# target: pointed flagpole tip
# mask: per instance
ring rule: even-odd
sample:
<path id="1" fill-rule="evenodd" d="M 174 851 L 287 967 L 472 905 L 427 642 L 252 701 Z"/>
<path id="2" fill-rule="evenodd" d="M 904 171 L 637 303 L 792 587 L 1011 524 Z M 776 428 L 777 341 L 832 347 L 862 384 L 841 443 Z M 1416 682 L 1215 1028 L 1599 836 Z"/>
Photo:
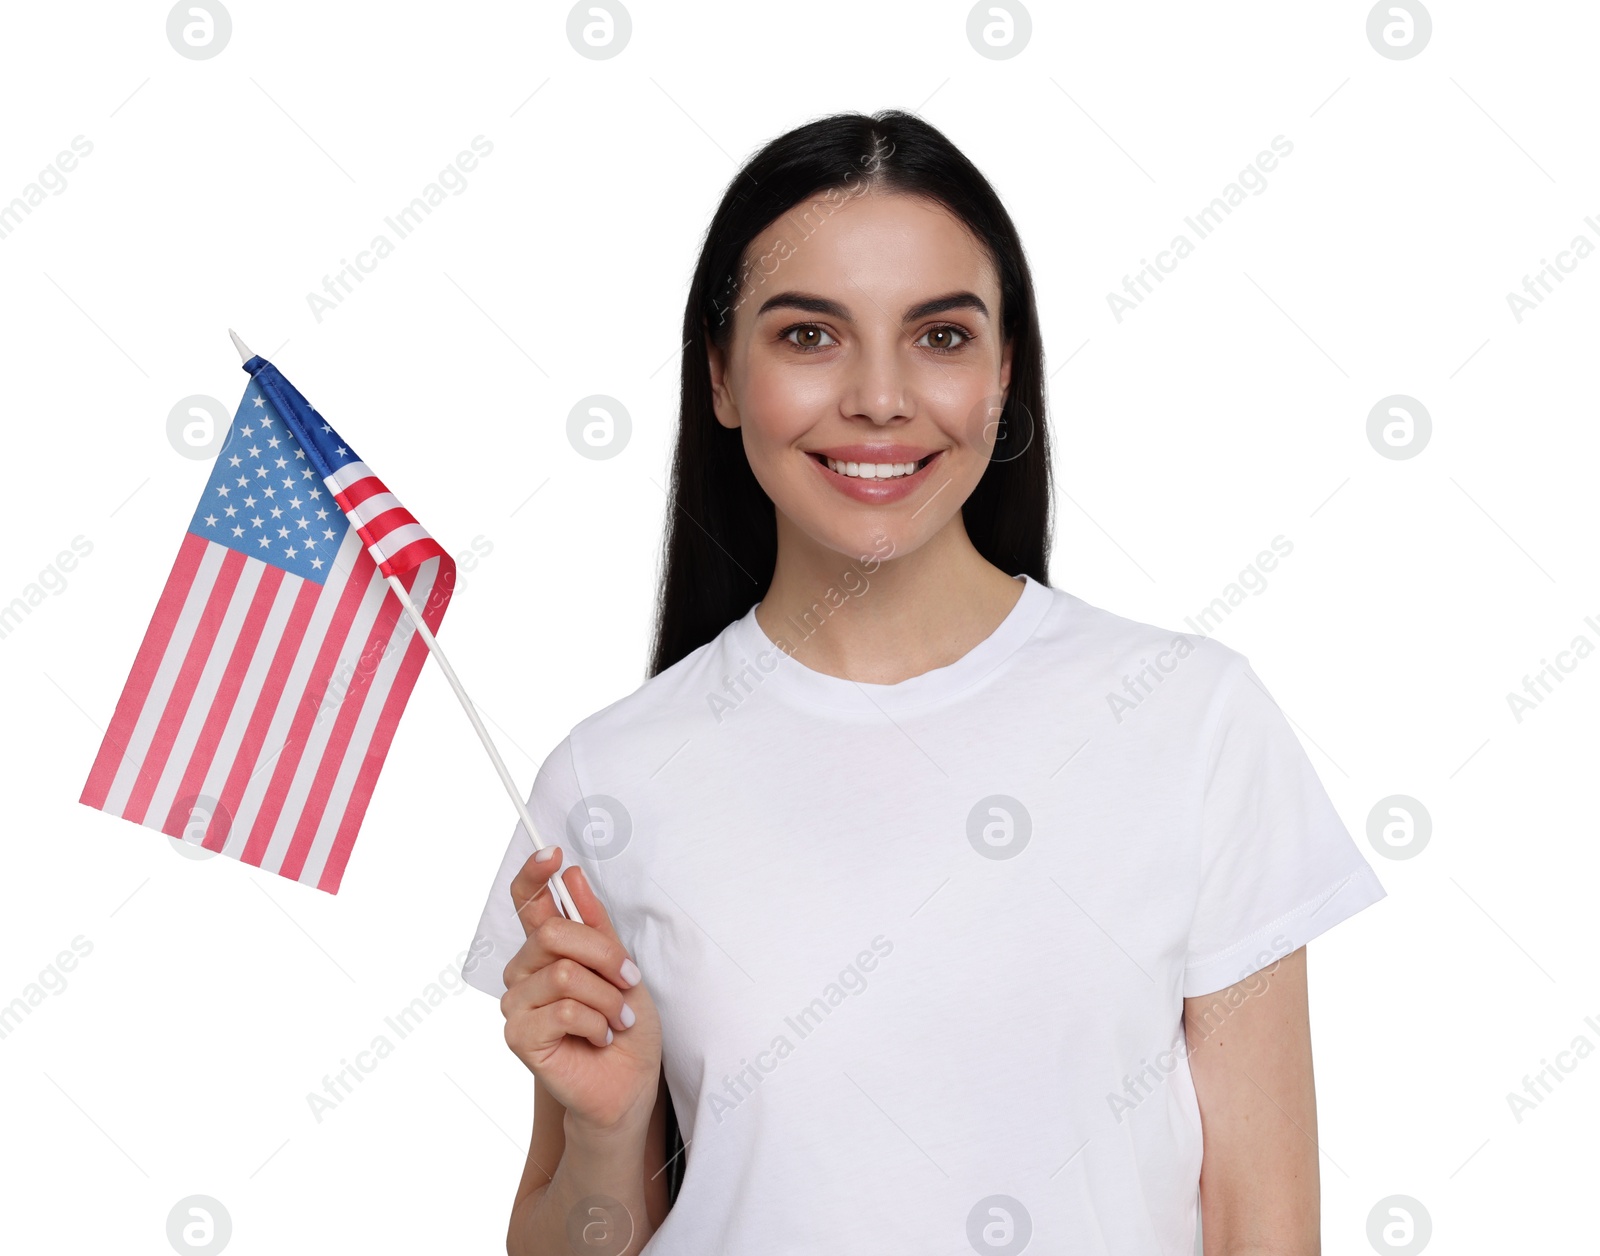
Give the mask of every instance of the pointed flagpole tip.
<path id="1" fill-rule="evenodd" d="M 242 361 L 248 361 L 253 355 L 251 350 L 246 346 L 237 333 L 230 328 L 229 333 L 234 345 L 240 354 Z"/>

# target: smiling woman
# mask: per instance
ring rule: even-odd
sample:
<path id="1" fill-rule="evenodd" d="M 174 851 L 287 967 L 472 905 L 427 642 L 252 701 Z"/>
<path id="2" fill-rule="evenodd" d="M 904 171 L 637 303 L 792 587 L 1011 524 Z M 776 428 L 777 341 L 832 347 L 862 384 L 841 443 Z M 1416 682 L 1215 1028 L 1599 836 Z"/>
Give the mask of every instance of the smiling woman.
<path id="1" fill-rule="evenodd" d="M 732 181 L 707 233 L 685 310 L 680 408 L 654 650 L 644 684 L 578 723 L 544 760 L 527 804 L 549 856 L 515 830 L 473 938 L 489 950 L 466 979 L 501 1000 L 507 1044 L 535 1075 L 534 1133 L 509 1222 L 507 1252 L 775 1256 L 838 1252 L 1069 1252 L 1092 1256 L 1190 1256 L 1203 1209 L 1208 1253 L 1316 1251 L 1319 1196 L 1304 952 L 1307 942 L 1385 895 L 1247 658 L 1210 638 L 1129 620 L 1049 585 L 1050 461 L 1038 319 L 1022 243 L 989 183 L 947 138 L 911 113 L 822 117 L 772 141 Z M 1141 694 L 1138 719 L 1119 719 L 1104 697 L 1166 651 L 1184 659 Z M 559 872 L 585 923 L 558 915 L 548 887 Z M 874 978 L 856 989 L 834 978 L 865 937 L 855 963 Z"/>

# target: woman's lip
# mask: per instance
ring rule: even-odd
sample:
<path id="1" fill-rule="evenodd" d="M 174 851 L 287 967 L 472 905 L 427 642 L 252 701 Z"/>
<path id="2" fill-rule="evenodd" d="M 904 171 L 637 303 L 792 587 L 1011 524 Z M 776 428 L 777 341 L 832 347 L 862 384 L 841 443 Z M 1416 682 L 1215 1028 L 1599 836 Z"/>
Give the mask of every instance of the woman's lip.
<path id="1" fill-rule="evenodd" d="M 912 474 L 884 479 L 868 479 L 842 475 L 830 469 L 823 454 L 808 454 L 807 458 L 836 490 L 857 501 L 873 504 L 882 504 L 896 502 L 916 492 L 928 479 L 934 467 L 939 464 L 945 451 L 934 452 L 925 464 Z"/>
<path id="2" fill-rule="evenodd" d="M 846 462 L 889 464 L 908 462 L 918 462 L 936 452 L 932 449 L 904 444 L 881 443 L 877 444 L 856 444 L 804 451 L 814 455 Z"/>

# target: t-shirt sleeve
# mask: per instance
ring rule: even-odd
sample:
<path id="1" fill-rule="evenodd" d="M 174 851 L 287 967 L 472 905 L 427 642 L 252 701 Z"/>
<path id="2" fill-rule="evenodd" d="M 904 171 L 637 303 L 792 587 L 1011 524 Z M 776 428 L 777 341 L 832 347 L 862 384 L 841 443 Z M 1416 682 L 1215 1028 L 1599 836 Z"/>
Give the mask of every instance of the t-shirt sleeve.
<path id="1" fill-rule="evenodd" d="M 536 849 L 519 817 L 491 887 L 467 958 L 463 963 L 463 978 L 468 984 L 498 998 L 505 994 L 504 968 L 526 942 L 526 931 L 513 906 L 509 884 Z M 566 818 L 582 796 L 573 761 L 573 752 L 570 734 L 548 754 L 538 772 L 526 802 L 543 845 L 562 847 L 561 866 L 563 872 L 575 862 L 584 863 L 575 843 L 567 840 Z"/>
<path id="2" fill-rule="evenodd" d="M 1243 655 L 1233 652 L 1219 680 L 1200 811 L 1201 882 L 1187 947 L 1182 996 L 1192 997 L 1226 988 L 1293 951 L 1387 894 L 1342 821 L 1288 721 Z"/>

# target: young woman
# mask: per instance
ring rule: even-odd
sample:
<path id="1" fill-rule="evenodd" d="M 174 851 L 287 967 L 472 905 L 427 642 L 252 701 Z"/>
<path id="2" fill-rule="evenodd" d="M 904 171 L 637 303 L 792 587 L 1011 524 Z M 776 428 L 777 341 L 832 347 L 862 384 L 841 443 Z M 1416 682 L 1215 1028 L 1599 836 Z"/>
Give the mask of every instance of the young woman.
<path id="1" fill-rule="evenodd" d="M 1318 1162 L 1304 944 L 1385 894 L 1245 656 L 1217 642 L 1117 617 L 1049 584 L 1050 470 L 1042 349 L 1030 274 L 1013 224 L 986 180 L 939 132 L 909 113 L 827 116 L 772 141 L 733 179 L 708 231 L 686 307 L 680 418 L 654 655 L 645 684 L 576 725 L 543 763 L 528 804 L 551 857 L 541 861 L 519 825 L 483 911 L 469 982 L 502 998 L 508 1044 L 536 1076 L 533 1140 L 511 1215 L 508 1252 L 763 1256 L 950 1252 L 1189 1256 L 1202 1212 L 1205 1254 L 1318 1252 Z M 560 872 L 583 923 L 559 916 L 548 884 Z"/>

